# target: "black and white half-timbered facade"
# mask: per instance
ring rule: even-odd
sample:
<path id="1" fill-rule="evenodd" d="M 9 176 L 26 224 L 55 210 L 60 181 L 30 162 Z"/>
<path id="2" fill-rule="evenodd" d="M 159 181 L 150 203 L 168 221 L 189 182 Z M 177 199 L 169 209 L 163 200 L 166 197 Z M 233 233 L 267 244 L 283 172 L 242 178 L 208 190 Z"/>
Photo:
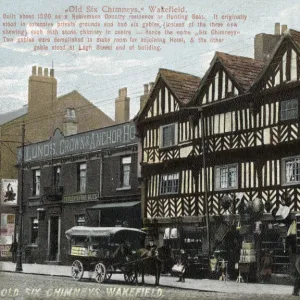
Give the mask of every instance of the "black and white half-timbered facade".
<path id="1" fill-rule="evenodd" d="M 146 104 L 135 119 L 142 144 L 142 172 L 143 182 L 142 197 L 144 222 L 155 228 L 157 241 L 161 243 L 172 228 L 184 228 L 180 232 L 198 231 L 198 237 L 201 241 L 202 250 L 206 252 L 205 241 L 205 221 L 209 221 L 211 233 L 211 251 L 219 244 L 224 237 L 228 236 L 229 227 L 236 229 L 253 203 L 257 204 L 257 211 L 261 207 L 261 215 L 255 219 L 257 227 L 250 231 L 255 238 L 258 262 L 265 249 L 272 249 L 274 257 L 274 271 L 278 273 L 287 272 L 289 267 L 289 255 L 295 252 L 296 240 L 295 235 L 288 230 L 300 209 L 300 133 L 299 129 L 300 113 L 300 32 L 291 29 L 274 35 L 260 34 L 255 37 L 255 56 L 261 59 L 255 59 L 216 52 L 208 70 L 202 79 L 183 73 L 160 69 Z M 234 236 L 229 239 L 229 243 L 235 242 Z M 185 234 L 183 241 L 188 241 Z M 197 235 L 192 241 L 197 241 Z"/>

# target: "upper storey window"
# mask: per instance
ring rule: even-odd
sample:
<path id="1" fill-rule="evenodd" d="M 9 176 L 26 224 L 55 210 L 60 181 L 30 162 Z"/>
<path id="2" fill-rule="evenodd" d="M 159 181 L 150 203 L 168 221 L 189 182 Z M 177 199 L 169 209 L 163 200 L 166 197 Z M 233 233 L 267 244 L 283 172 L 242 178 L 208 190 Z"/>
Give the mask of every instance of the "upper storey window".
<path id="1" fill-rule="evenodd" d="M 177 125 L 176 123 L 172 123 L 172 124 L 165 125 L 160 127 L 161 137 L 161 147 L 168 147 L 172 146 L 177 145 Z"/>
<path id="2" fill-rule="evenodd" d="M 298 99 L 289 99 L 291 100 L 286 100 L 281 102 L 280 118 L 282 121 L 287 120 L 297 119 L 298 117 Z"/>
<path id="3" fill-rule="evenodd" d="M 217 166 L 215 170 L 215 178 L 216 190 L 229 189 L 233 189 L 237 188 L 237 175 L 238 169 L 237 164 L 233 164 L 235 165 L 229 165 Z"/>

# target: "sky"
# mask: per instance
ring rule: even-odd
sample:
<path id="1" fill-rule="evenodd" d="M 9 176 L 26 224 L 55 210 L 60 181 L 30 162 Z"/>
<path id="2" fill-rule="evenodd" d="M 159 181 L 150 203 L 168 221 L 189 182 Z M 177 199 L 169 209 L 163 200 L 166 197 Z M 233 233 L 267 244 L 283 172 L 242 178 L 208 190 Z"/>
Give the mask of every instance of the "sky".
<path id="1" fill-rule="evenodd" d="M 274 23 L 279 22 L 300 31 L 300 5 L 299 0 L 254 0 L 250 1 L 240 0 L 187 0 L 183 1 L 173 0 L 134 0 L 119 0 L 115 1 L 101 0 L 96 1 L 70 0 L 54 0 L 50 1 L 42 0 L 29 1 L 25 0 L 0 0 L 0 15 L 1 19 L 0 34 L 0 113 L 20 108 L 28 102 L 28 81 L 33 65 L 51 68 L 53 64 L 58 82 L 58 96 L 76 90 L 107 114 L 114 119 L 114 102 L 120 88 L 127 87 L 129 96 L 131 100 L 130 117 L 134 117 L 139 109 L 139 98 L 143 93 L 143 84 L 155 81 L 159 68 L 166 68 L 203 77 L 216 51 L 250 57 L 254 57 L 254 36 L 259 33 L 274 33 Z M 240 35 L 226 37 L 225 41 L 221 43 L 196 43 L 174 44 L 166 42 L 163 46 L 161 51 L 119 51 L 115 50 L 105 51 L 94 50 L 88 51 L 51 51 L 34 51 L 32 46 L 14 41 L 3 43 L 3 14 L 36 14 L 40 13 L 63 14 L 68 7 L 93 6 L 101 13 L 101 8 L 106 5 L 113 7 L 144 7 L 146 11 L 148 6 L 169 7 L 169 6 L 180 7 L 184 6 L 189 16 L 193 13 L 205 15 L 207 22 L 213 21 L 213 14 L 223 15 L 245 15 L 247 20 L 239 22 Z M 29 23 L 28 19 L 23 21 Z M 26 25 L 25 30 L 29 30 Z M 194 20 L 186 20 L 190 22 Z"/>

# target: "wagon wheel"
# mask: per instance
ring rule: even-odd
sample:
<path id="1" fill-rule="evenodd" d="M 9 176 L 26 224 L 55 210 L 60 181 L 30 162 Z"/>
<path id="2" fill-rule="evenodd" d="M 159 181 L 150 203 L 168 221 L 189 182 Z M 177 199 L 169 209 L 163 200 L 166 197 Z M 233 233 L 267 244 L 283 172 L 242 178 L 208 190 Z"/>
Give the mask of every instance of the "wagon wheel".
<path id="1" fill-rule="evenodd" d="M 71 270 L 73 279 L 79 281 L 83 276 L 84 270 L 83 265 L 80 260 L 75 260 L 72 264 Z"/>
<path id="2" fill-rule="evenodd" d="M 98 263 L 97 265 L 96 263 L 95 270 L 96 275 L 95 277 L 97 282 L 100 283 L 104 282 L 104 281 L 106 278 L 106 268 L 104 264 L 102 263 Z"/>
<path id="3" fill-rule="evenodd" d="M 124 273 L 124 278 L 126 283 L 135 283 L 136 281 L 136 277 L 134 272 L 126 272 L 128 273 Z"/>

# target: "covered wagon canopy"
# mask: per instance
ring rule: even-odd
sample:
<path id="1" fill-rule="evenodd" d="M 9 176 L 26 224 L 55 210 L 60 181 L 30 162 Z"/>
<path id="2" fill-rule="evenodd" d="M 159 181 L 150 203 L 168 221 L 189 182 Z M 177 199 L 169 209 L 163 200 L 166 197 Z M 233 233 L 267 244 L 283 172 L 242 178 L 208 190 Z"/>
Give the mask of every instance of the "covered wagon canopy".
<path id="1" fill-rule="evenodd" d="M 138 229 L 133 228 L 119 227 L 93 227 L 79 226 L 75 226 L 65 232 L 67 238 L 71 240 L 72 237 L 79 236 L 102 237 L 114 235 L 118 236 L 124 240 L 132 240 L 135 236 L 135 238 L 139 237 L 144 238 L 146 235 L 146 233 Z"/>

